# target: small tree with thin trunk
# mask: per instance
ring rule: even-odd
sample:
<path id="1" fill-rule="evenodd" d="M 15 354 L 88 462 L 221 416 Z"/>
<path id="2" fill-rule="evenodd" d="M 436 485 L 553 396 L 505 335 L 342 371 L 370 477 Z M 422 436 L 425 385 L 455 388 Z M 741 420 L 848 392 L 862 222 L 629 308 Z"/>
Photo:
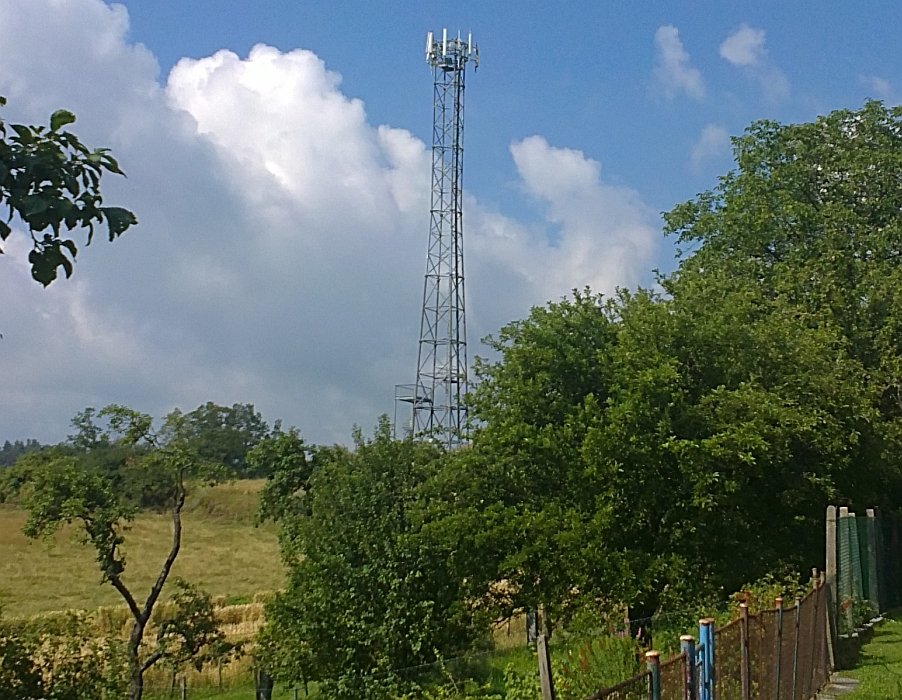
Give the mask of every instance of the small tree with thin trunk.
<path id="1" fill-rule="evenodd" d="M 136 466 L 165 475 L 165 479 L 155 480 L 166 493 L 161 494 L 172 523 L 172 537 L 169 551 L 152 586 L 142 601 L 123 580 L 126 562 L 122 549 L 125 525 L 136 515 L 136 507 L 104 472 L 87 467 L 77 456 L 57 456 L 33 471 L 22 492 L 22 502 L 28 513 L 24 534 L 33 538 L 50 536 L 65 524 L 75 524 L 81 531 L 84 541 L 93 548 L 103 583 L 109 583 L 118 591 L 131 613 L 132 625 L 127 644 L 129 699 L 138 700 L 142 697 L 144 672 L 166 656 L 166 645 L 157 644 L 152 650 L 141 649 L 154 607 L 160 597 L 181 548 L 182 530 L 181 515 L 186 496 L 186 481 L 190 478 L 216 479 L 218 475 L 216 467 L 202 462 L 187 444 L 180 429 L 180 414 L 170 414 L 160 430 L 155 430 L 151 416 L 112 404 L 97 414 L 108 420 L 109 441 L 146 448 L 135 452 Z M 209 634 L 212 641 L 215 636 L 215 628 L 210 632 L 191 629 L 194 636 Z M 172 624 L 172 629 L 179 630 L 180 624 Z M 192 646 L 201 647 L 195 638 Z"/>

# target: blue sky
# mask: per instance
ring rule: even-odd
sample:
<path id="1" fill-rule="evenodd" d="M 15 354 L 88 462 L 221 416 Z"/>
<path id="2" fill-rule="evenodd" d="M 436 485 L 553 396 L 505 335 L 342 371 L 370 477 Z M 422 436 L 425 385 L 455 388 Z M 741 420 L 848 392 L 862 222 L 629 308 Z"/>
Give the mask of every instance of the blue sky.
<path id="1" fill-rule="evenodd" d="M 897 2 L 746 3 L 459 2 L 452 3 L 134 0 L 116 6 L 97 0 L 1 0 L 0 93 L 9 97 L 7 120 L 40 122 L 60 106 L 79 114 L 75 130 L 91 144 L 112 147 L 130 178 L 107 183 L 108 200 L 134 208 L 142 224 L 114 245 L 99 242 L 81 253 L 74 278 L 42 291 L 27 278 L 25 245 L 10 245 L 0 262 L 3 398 L 0 440 L 33 437 L 46 441 L 64 438 L 69 417 L 84 407 L 119 402 L 159 415 L 177 406 L 188 410 L 205 401 L 255 403 L 269 420 L 282 418 L 317 443 L 347 439 L 352 425 L 372 426 L 380 412 L 392 412 L 393 385 L 413 381 L 428 220 L 428 150 L 431 126 L 431 75 L 422 55 L 427 30 L 471 31 L 480 48 L 480 69 L 467 75 L 465 151 L 465 237 L 470 357 L 481 352 L 478 339 L 543 303 L 587 284 L 600 291 L 652 282 L 652 268 L 672 269 L 673 246 L 660 235 L 660 213 L 710 187 L 731 165 L 728 139 L 754 120 L 807 121 L 835 109 L 859 107 L 868 96 L 896 104 L 902 99 L 902 61 L 898 36 L 902 7 Z"/>
<path id="2" fill-rule="evenodd" d="M 468 81 L 467 128 L 467 185 L 479 193 L 497 192 L 500 207 L 510 203 L 503 191 L 512 174 L 507 149 L 512 139 L 542 133 L 554 144 L 578 149 L 601 161 L 608 176 L 640 190 L 652 206 L 662 210 L 710 185 L 731 161 L 725 156 L 691 168 L 688 155 L 707 124 L 718 124 L 734 135 L 754 120 L 806 121 L 833 109 L 859 106 L 866 97 L 898 99 L 902 81 L 899 28 L 902 23 L 902 5 L 896 2 L 770 2 L 740 3 L 719 1 L 624 3 L 596 2 L 461 2 L 450 3 L 281 1 L 255 4 L 228 0 L 163 2 L 125 1 L 132 19 L 130 36 L 152 48 L 164 74 L 183 56 L 204 57 L 223 47 L 244 55 L 260 41 L 284 50 L 300 47 L 312 50 L 343 76 L 342 91 L 363 100 L 371 121 L 407 128 L 425 141 L 429 137 L 430 109 L 427 68 L 420 54 L 426 30 L 444 27 L 473 34 L 481 49 L 482 69 Z M 667 25 L 675 27 L 693 66 L 699 70 L 706 90 L 703 99 L 689 99 L 685 93 L 664 99 L 653 77 L 656 62 L 655 31 Z M 718 48 L 729 35 L 744 25 L 764 32 L 766 59 L 789 83 L 786 97 L 768 98 L 753 75 L 721 58 Z M 872 78 L 884 79 L 895 92 L 884 94 L 872 85 Z"/>

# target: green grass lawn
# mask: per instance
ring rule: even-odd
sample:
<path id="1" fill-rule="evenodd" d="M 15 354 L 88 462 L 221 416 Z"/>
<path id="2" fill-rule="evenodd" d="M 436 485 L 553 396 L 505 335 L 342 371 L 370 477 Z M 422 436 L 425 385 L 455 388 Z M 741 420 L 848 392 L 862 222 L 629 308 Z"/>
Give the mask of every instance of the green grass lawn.
<path id="1" fill-rule="evenodd" d="M 842 675 L 858 679 L 860 683 L 854 692 L 844 696 L 850 700 L 902 700 L 902 611 L 897 611 L 885 621 L 877 626 L 872 640 L 863 647 L 859 662 L 854 670 L 843 671 Z"/>
<path id="2" fill-rule="evenodd" d="M 257 528 L 253 521 L 262 480 L 233 482 L 199 489 L 190 495 L 184 511 L 182 548 L 171 575 L 180 576 L 228 602 L 246 602 L 260 592 L 269 592 L 284 586 L 284 570 L 279 557 L 276 530 L 271 524 Z M 0 505 L 0 601 L 5 617 L 24 617 L 43 612 L 76 608 L 85 609 L 121 605 L 121 598 L 110 585 L 102 585 L 92 550 L 77 541 L 74 527 L 61 531 L 50 542 L 29 540 L 21 533 L 26 513 L 13 505 Z M 171 543 L 171 518 L 166 514 L 141 513 L 125 532 L 126 572 L 123 578 L 139 599 L 143 599 L 157 575 Z"/>

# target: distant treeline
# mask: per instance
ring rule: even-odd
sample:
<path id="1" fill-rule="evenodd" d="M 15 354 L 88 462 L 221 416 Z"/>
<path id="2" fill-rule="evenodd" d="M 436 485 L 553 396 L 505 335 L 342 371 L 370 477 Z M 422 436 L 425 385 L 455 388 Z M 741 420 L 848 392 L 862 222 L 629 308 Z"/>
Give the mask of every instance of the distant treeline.
<path id="1" fill-rule="evenodd" d="M 13 442 L 6 440 L 0 450 L 0 468 L 11 466 L 23 455 L 29 452 L 40 450 L 43 446 L 41 443 L 33 439 L 28 439 L 25 441 L 17 440 Z"/>
<path id="2" fill-rule="evenodd" d="M 75 415 L 70 422 L 72 432 L 64 442 L 47 446 L 35 440 L 5 442 L 0 453 L 0 463 L 5 473 L 0 483 L 0 502 L 13 495 L 36 467 L 61 456 L 74 457 L 83 468 L 97 471 L 105 475 L 139 507 L 160 507 L 165 490 L 153 471 L 146 468 L 141 457 L 151 449 L 145 444 L 120 439 L 119 428 L 106 411 L 88 407 Z M 277 420 L 271 428 L 252 404 L 236 404 L 224 406 L 208 402 L 187 413 L 176 409 L 165 418 L 164 429 L 169 436 L 177 436 L 196 459 L 216 467 L 228 478 L 260 478 L 268 475 L 267 467 L 261 464 L 249 465 L 246 458 L 249 451 L 264 438 L 281 433 L 281 422 Z"/>

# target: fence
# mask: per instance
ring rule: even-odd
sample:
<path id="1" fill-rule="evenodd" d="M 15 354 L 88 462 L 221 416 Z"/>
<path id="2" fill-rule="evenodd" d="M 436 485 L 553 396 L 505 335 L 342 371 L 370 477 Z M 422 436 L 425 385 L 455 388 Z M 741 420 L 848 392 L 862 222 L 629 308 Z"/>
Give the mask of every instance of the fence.
<path id="1" fill-rule="evenodd" d="M 818 576 L 810 592 L 787 608 L 779 597 L 773 609 L 750 614 L 747 604 L 741 604 L 739 617 L 716 630 L 713 619 L 700 620 L 698 638 L 682 636 L 680 653 L 662 662 L 657 651 L 646 652 L 647 670 L 614 686 L 595 692 L 588 700 L 796 700 L 807 700 L 826 684 L 831 669 L 827 629 L 827 587 L 823 576 Z"/>
<path id="2" fill-rule="evenodd" d="M 902 519 L 891 514 L 883 515 L 871 508 L 861 517 L 843 507 L 827 507 L 825 574 L 817 576 L 813 590 L 787 607 L 779 597 L 774 608 L 751 614 L 744 605 L 739 618 L 714 631 L 711 619 L 700 622 L 698 640 L 688 636 L 681 638 L 681 653 L 662 663 L 657 652 L 647 653 L 647 670 L 610 688 L 600 690 L 587 700 L 750 700 L 807 700 L 826 684 L 835 661 L 834 654 L 858 627 L 880 612 L 902 604 Z"/>
<path id="3" fill-rule="evenodd" d="M 834 622 L 833 635 L 852 632 L 863 622 L 878 613 L 902 604 L 902 543 L 899 517 L 879 513 L 876 509 L 867 509 L 864 516 L 857 515 L 845 507 L 830 506 L 827 510 L 826 545 L 826 575 L 831 598 L 831 611 Z"/>

